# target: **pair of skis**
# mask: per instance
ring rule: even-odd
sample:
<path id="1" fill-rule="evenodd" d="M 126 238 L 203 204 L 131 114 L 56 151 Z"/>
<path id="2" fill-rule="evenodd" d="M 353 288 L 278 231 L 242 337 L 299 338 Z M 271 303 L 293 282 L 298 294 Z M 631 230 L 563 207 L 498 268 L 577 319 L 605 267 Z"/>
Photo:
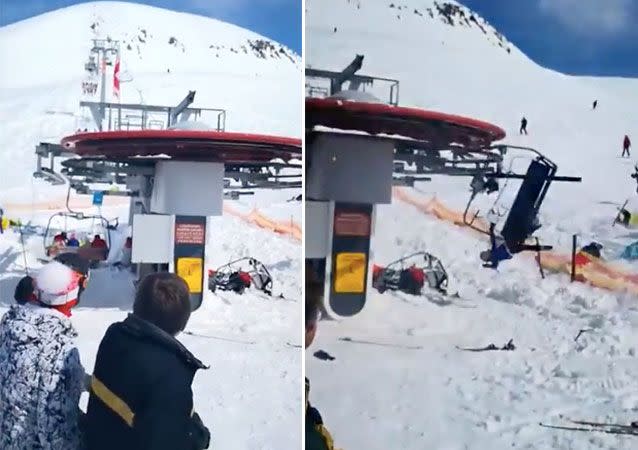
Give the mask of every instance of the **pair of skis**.
<path id="1" fill-rule="evenodd" d="M 557 429 L 570 431 L 597 432 L 608 434 L 629 435 L 638 436 L 638 422 L 633 422 L 630 424 L 609 423 L 589 421 L 567 419 L 567 424 L 559 425 L 553 424 L 539 423 L 540 426 L 547 428 Z"/>

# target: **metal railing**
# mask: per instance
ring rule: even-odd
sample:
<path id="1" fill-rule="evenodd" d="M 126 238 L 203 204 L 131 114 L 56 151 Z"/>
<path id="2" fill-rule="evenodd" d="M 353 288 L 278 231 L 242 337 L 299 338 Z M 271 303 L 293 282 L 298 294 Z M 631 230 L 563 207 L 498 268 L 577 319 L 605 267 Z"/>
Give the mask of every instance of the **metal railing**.
<path id="1" fill-rule="evenodd" d="M 118 103 L 83 101 L 79 103 L 82 109 L 88 109 L 94 120 L 96 126 L 99 130 L 99 124 L 100 110 L 104 111 L 102 127 L 103 131 L 135 130 L 140 129 L 165 129 L 175 124 L 171 122 L 171 114 L 174 110 L 173 106 L 129 104 Z M 226 110 L 217 108 L 191 108 L 184 109 L 178 117 L 193 120 L 203 121 L 217 131 L 225 131 L 226 125 Z M 86 112 L 82 115 L 86 116 Z"/>

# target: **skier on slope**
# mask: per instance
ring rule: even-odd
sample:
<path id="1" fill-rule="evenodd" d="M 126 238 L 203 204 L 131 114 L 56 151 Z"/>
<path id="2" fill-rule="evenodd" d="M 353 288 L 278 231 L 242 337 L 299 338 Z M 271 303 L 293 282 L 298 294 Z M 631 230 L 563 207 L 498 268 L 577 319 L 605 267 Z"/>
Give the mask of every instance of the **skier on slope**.
<path id="1" fill-rule="evenodd" d="M 199 450 L 209 448 L 210 434 L 193 408 L 193 395 L 191 386 L 196 370 L 207 368 L 174 337 L 186 327 L 191 309 L 188 286 L 180 277 L 171 273 L 154 273 L 145 277 L 138 285 L 132 312 L 124 321 L 111 324 L 100 344 L 92 378 L 85 427 L 87 450 Z"/>
<path id="2" fill-rule="evenodd" d="M 630 157 L 630 153 L 629 150 L 631 146 L 631 142 L 629 136 L 627 135 L 625 135 L 623 141 L 623 150 L 621 158 L 625 156 L 625 152 L 627 155 L 627 157 Z"/>
<path id="3" fill-rule="evenodd" d="M 524 116 L 521 120 L 521 124 L 519 132 L 521 134 L 525 133 L 523 134 L 527 135 L 528 134 L 527 129 L 527 124 L 528 122 L 526 118 Z"/>
<path id="4" fill-rule="evenodd" d="M 88 263 L 76 255 L 67 255 L 62 259 L 54 260 L 40 269 L 35 278 L 25 277 L 19 284 L 15 297 L 18 302 L 5 313 L 0 323 L 0 448 L 4 450 L 22 450 L 26 449 L 57 450 L 63 449 L 74 450 L 81 448 L 80 420 L 82 415 L 78 405 L 81 393 L 85 388 L 86 375 L 80 361 L 79 353 L 74 343 L 77 334 L 70 320 L 71 308 L 77 304 L 88 279 Z"/>
<path id="5" fill-rule="evenodd" d="M 597 106 L 598 102 L 598 100 L 595 100 L 592 105 L 592 109 L 595 110 Z"/>
<path id="6" fill-rule="evenodd" d="M 305 283 L 306 287 L 305 296 L 305 348 L 307 349 L 312 343 L 316 334 L 319 315 L 323 301 L 323 284 L 319 279 L 314 268 L 309 260 L 306 260 L 306 266 Z M 310 384 L 307 377 L 305 380 L 305 399 L 306 403 L 305 412 L 305 446 L 306 450 L 335 450 L 334 443 L 331 435 L 326 428 L 322 418 L 318 410 L 310 405 L 309 398 Z"/>

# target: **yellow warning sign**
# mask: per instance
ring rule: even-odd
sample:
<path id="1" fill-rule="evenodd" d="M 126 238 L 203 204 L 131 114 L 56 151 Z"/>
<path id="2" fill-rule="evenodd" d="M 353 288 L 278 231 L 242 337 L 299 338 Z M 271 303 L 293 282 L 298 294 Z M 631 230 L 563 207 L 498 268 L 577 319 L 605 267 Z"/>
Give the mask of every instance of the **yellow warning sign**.
<path id="1" fill-rule="evenodd" d="M 187 257 L 177 259 L 177 267 L 176 274 L 185 280 L 189 288 L 191 294 L 198 294 L 202 292 L 203 276 L 203 261 L 201 258 Z"/>
<path id="2" fill-rule="evenodd" d="M 340 253 L 336 255 L 334 288 L 336 293 L 365 293 L 366 253 Z"/>

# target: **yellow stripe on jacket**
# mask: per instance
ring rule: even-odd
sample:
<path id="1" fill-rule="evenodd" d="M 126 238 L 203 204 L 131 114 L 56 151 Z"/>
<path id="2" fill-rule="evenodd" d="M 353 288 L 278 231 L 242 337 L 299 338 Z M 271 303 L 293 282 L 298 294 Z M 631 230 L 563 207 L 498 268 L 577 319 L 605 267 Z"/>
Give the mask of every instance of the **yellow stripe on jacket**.
<path id="1" fill-rule="evenodd" d="M 103 403 L 123 420 L 132 428 L 135 415 L 128 405 L 119 397 L 114 393 L 98 379 L 94 376 L 92 376 L 91 385 L 91 390 Z"/>

